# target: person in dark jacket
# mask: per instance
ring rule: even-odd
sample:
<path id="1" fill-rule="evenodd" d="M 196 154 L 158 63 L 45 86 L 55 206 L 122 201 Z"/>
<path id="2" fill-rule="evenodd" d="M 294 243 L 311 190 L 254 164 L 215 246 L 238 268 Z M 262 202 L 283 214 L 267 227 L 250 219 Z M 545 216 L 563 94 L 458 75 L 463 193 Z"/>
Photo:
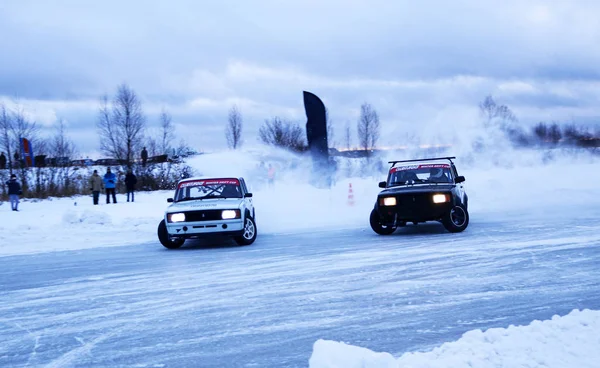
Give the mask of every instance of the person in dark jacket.
<path id="1" fill-rule="evenodd" d="M 3 151 L 0 155 L 0 170 L 2 170 L 6 169 L 7 159 Z"/>
<path id="2" fill-rule="evenodd" d="M 143 146 L 143 150 L 141 151 L 141 155 L 142 163 L 143 167 L 145 167 L 147 162 L 148 157 L 148 153 L 145 146 L 144 148 Z"/>
<path id="3" fill-rule="evenodd" d="M 16 174 L 12 174 L 11 179 L 6 182 L 6 184 L 8 187 L 8 192 L 9 198 L 11 205 L 11 209 L 14 211 L 18 211 L 19 197 L 21 194 L 22 196 L 22 191 L 21 187 L 16 178 Z"/>
<path id="4" fill-rule="evenodd" d="M 137 178 L 130 168 L 129 170 L 125 177 L 125 181 L 127 193 L 127 202 L 129 202 L 130 200 L 130 195 L 131 193 L 131 202 L 134 202 L 134 194 L 135 186 L 137 183 Z"/>
<path id="5" fill-rule="evenodd" d="M 110 195 L 112 195 L 113 203 L 117 204 L 116 195 L 116 188 L 117 178 L 115 174 L 111 172 L 111 168 L 107 168 L 107 171 L 103 178 L 105 190 L 106 190 L 106 203 L 109 204 L 110 202 Z"/>

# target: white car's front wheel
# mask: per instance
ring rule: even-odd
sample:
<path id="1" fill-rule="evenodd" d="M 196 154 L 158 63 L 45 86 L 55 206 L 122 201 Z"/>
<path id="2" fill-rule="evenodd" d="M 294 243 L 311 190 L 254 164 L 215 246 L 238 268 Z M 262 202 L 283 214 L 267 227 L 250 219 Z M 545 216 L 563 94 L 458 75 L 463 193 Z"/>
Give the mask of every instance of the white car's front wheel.
<path id="1" fill-rule="evenodd" d="M 164 218 L 158 226 L 157 233 L 159 240 L 163 246 L 169 249 L 175 249 L 180 248 L 184 244 L 185 240 L 183 239 L 174 239 L 170 237 L 167 230 Z"/>
<path id="2" fill-rule="evenodd" d="M 252 244 L 255 240 L 257 236 L 257 231 L 256 224 L 253 218 L 247 215 L 244 222 L 244 227 L 242 235 L 235 237 L 234 240 L 240 245 L 248 245 Z"/>

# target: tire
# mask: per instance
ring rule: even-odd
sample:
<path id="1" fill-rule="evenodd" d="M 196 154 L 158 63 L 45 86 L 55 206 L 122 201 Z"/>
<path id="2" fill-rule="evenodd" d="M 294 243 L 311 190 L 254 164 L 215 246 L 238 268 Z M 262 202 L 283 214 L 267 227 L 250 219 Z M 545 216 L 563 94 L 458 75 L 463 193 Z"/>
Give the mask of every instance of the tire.
<path id="1" fill-rule="evenodd" d="M 186 239 L 171 239 L 167 231 L 167 230 L 164 218 L 159 224 L 157 232 L 160 243 L 165 247 L 169 249 L 176 249 L 181 247 L 184 243 Z"/>
<path id="2" fill-rule="evenodd" d="M 381 225 L 378 213 L 375 209 L 373 209 L 370 215 L 370 225 L 371 227 L 374 232 L 380 235 L 391 235 L 396 229 L 396 227 L 390 227 Z"/>
<path id="3" fill-rule="evenodd" d="M 235 242 L 239 245 L 251 245 L 256 239 L 257 235 L 257 231 L 256 224 L 253 218 L 246 213 L 246 217 L 244 221 L 244 232 L 242 235 L 234 237 Z"/>
<path id="4" fill-rule="evenodd" d="M 465 206 L 461 204 L 455 206 L 446 214 L 442 220 L 442 223 L 448 232 L 455 233 L 464 231 L 468 227 L 469 221 L 469 215 L 467 210 Z"/>

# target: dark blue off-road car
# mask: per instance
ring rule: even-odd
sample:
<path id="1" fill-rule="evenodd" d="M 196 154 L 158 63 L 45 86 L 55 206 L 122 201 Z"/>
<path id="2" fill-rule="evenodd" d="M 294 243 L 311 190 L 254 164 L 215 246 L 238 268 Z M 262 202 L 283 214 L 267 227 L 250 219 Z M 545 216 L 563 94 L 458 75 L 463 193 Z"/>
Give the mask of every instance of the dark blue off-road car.
<path id="1" fill-rule="evenodd" d="M 384 235 L 392 234 L 399 227 L 405 226 L 409 222 L 415 224 L 431 221 L 440 221 L 449 232 L 460 232 L 465 230 L 469 224 L 468 203 L 468 197 L 463 187 L 464 176 L 459 176 L 452 157 L 442 157 L 425 159 L 398 161 L 390 161 L 391 167 L 389 171 L 387 181 L 380 182 L 379 186 L 385 189 L 379 193 L 375 204 L 370 216 L 370 226 L 377 234 Z"/>

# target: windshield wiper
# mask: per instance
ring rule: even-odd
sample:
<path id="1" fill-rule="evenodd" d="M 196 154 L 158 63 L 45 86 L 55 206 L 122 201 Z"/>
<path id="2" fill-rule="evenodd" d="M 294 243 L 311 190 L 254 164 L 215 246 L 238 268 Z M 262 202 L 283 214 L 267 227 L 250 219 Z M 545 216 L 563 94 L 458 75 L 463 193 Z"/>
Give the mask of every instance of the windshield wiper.
<path id="1" fill-rule="evenodd" d="M 177 202 L 181 202 L 195 200 L 209 199 L 218 198 L 222 198 L 222 197 L 218 195 L 214 195 L 210 194 L 212 195 L 208 195 L 201 197 L 188 197 L 175 201 Z"/>
<path id="2" fill-rule="evenodd" d="M 201 200 L 204 199 L 208 199 L 221 198 L 223 198 L 219 195 L 210 194 L 202 197 L 196 198 L 197 199 Z"/>
<path id="3" fill-rule="evenodd" d="M 187 198 L 183 198 L 176 201 L 174 202 L 181 202 L 188 201 L 196 199 L 197 198 L 189 197 L 185 197 Z"/>

